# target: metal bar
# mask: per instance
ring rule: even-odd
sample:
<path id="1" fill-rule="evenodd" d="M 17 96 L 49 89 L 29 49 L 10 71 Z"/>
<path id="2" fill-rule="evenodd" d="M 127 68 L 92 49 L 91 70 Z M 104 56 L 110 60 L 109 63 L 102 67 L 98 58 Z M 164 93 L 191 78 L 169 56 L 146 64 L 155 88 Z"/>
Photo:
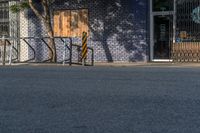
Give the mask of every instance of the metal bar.
<path id="1" fill-rule="evenodd" d="M 14 40 L 27 39 L 48 39 L 51 37 L 5 37 L 4 39 Z M 65 39 L 69 39 L 69 37 L 54 37 L 54 39 L 59 39 L 61 38 Z M 0 40 L 3 40 L 3 38 L 0 38 Z"/>
<path id="2" fill-rule="evenodd" d="M 12 61 L 19 59 L 18 58 L 18 54 L 19 54 L 17 49 L 13 46 L 13 49 L 17 54 L 16 58 L 12 59 Z"/>
<path id="3" fill-rule="evenodd" d="M 72 46 L 81 47 L 79 48 L 83 47 L 77 44 L 72 44 Z"/>
<path id="4" fill-rule="evenodd" d="M 94 50 L 93 49 L 88 47 L 88 49 L 91 49 L 92 53 L 92 58 L 91 56 L 92 60 L 91 58 L 92 64 L 90 65 L 94 66 Z"/>
<path id="5" fill-rule="evenodd" d="M 176 0 L 174 0 L 174 7 L 173 20 L 173 43 L 177 42 L 176 41 L 176 24 L 177 14 L 176 16 L 177 11 L 175 10 L 177 10 L 176 5 Z"/>
<path id="6" fill-rule="evenodd" d="M 70 55 L 69 64 L 71 67 L 72 63 L 72 49 L 73 51 L 72 46 L 72 38 L 70 38 Z"/>
<path id="7" fill-rule="evenodd" d="M 2 59 L 3 59 L 2 64 L 4 67 L 5 63 L 6 51 L 6 42 L 7 41 L 3 40 L 3 55 Z"/>
<path id="8" fill-rule="evenodd" d="M 70 49 L 71 48 L 67 45 L 65 40 L 62 39 L 64 38 L 60 38 L 60 39 L 64 44 L 67 48 L 69 51 Z"/>
<path id="9" fill-rule="evenodd" d="M 87 49 L 91 51 L 92 51 L 91 62 L 91 66 L 95 65 L 94 64 L 94 52 L 93 48 L 88 46 Z M 81 48 L 82 46 L 76 44 L 72 44 L 72 46 L 78 47 Z M 73 62 L 72 64 L 74 64 Z M 86 63 L 86 65 L 87 65 L 87 64 Z"/>
<path id="10" fill-rule="evenodd" d="M 66 50 L 65 41 L 63 39 L 64 46 L 63 59 L 63 65 L 65 65 L 66 52 Z M 61 40 L 62 40 L 62 39 L 61 38 Z"/>
<path id="11" fill-rule="evenodd" d="M 10 45 L 9 56 L 9 65 L 13 64 L 12 63 L 12 46 L 13 46 L 9 40 L 7 40 L 5 41 L 9 44 L 7 45 Z"/>
<path id="12" fill-rule="evenodd" d="M 51 52 L 53 56 L 53 51 L 52 50 L 44 39 L 43 37 L 42 39 L 41 39 Z M 52 57 L 51 57 L 48 59 L 41 62 L 47 62 L 52 60 L 54 58 Z"/>
<path id="13" fill-rule="evenodd" d="M 34 49 L 28 42 L 25 38 L 23 39 L 22 39 L 28 46 L 29 47 L 30 47 L 33 52 L 34 53 L 32 58 L 21 62 L 21 63 L 25 63 L 35 59 L 36 55 L 35 57 L 36 53 Z"/>
<path id="14" fill-rule="evenodd" d="M 82 63 L 74 62 L 72 60 L 71 64 L 80 65 L 82 65 Z"/>

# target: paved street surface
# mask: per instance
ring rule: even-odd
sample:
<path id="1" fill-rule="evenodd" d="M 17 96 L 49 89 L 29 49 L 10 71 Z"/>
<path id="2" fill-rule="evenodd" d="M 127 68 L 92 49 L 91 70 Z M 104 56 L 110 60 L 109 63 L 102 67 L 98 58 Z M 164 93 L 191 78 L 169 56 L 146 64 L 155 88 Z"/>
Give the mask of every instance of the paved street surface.
<path id="1" fill-rule="evenodd" d="M 200 133 L 200 68 L 174 67 L 137 66 L 127 67 L 78 67 L 46 66 L 16 66 L 12 67 L 0 67 L 0 133 Z"/>

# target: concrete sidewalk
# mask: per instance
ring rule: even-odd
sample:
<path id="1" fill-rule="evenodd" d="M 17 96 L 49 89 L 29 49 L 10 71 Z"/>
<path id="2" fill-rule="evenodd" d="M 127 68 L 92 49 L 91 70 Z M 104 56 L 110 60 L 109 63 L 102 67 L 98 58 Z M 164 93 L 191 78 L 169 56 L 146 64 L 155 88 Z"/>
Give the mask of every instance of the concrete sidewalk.
<path id="1" fill-rule="evenodd" d="M 200 68 L 200 63 L 181 63 L 165 62 L 114 62 L 110 63 L 106 62 L 96 62 L 95 61 L 94 66 L 101 67 L 195 67 Z M 66 64 L 64 65 L 60 63 L 13 63 L 11 66 L 66 66 L 66 67 L 70 65 L 68 64 Z M 74 64 L 71 66 L 82 66 L 80 65 L 74 65 Z M 6 64 L 6 66 L 10 66 L 9 64 Z M 0 64 L 1 67 L 3 65 L 1 64 Z"/>
<path id="2" fill-rule="evenodd" d="M 105 66 L 120 67 L 141 67 L 139 66 L 144 67 L 200 67 L 200 63 L 181 63 L 165 62 L 132 62 L 134 63 L 127 62 L 123 63 L 125 62 L 118 62 L 116 63 L 95 63 L 95 66 Z"/>

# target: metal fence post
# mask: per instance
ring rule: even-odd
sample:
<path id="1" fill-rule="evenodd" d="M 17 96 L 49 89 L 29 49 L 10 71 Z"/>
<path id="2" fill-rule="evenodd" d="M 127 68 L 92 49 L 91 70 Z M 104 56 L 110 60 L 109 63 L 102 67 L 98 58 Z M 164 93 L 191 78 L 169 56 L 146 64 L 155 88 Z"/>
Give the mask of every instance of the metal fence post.
<path id="1" fill-rule="evenodd" d="M 5 36 L 3 34 L 2 38 L 3 42 L 3 54 L 2 61 L 2 65 L 5 66 L 5 62 L 6 54 L 6 45 Z"/>
<path id="2" fill-rule="evenodd" d="M 83 32 L 82 35 L 82 65 L 85 66 L 86 64 L 87 55 L 88 51 L 87 42 L 87 32 Z"/>
<path id="3" fill-rule="evenodd" d="M 64 43 L 64 47 L 63 60 L 63 65 L 65 65 L 66 52 L 66 48 L 67 50 L 66 46 L 67 48 L 66 44 L 67 46 L 66 41 L 64 38 L 63 45 Z"/>
<path id="4" fill-rule="evenodd" d="M 10 47 L 9 52 L 10 50 L 9 55 L 9 65 L 13 64 L 12 63 L 12 51 L 13 45 L 14 44 L 10 43 Z"/>
<path id="5" fill-rule="evenodd" d="M 71 67 L 72 63 L 72 38 L 70 38 L 70 55 L 69 64 Z"/>
<path id="6" fill-rule="evenodd" d="M 91 48 L 92 52 L 92 66 L 94 66 L 94 50 L 92 49 Z"/>

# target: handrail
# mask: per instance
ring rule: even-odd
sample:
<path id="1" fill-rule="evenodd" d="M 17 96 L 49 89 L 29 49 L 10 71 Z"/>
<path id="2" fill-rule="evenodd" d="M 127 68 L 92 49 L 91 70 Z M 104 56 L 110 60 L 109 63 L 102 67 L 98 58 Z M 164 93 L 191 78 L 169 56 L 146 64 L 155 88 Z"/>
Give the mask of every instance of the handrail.
<path id="1" fill-rule="evenodd" d="M 31 63 L 32 62 L 33 64 L 35 59 L 36 61 L 36 56 L 37 52 L 33 46 L 32 46 L 30 41 L 33 40 L 37 40 L 37 39 L 41 41 L 43 45 L 47 46 L 47 47 L 49 51 L 53 56 L 53 51 L 50 47 L 47 42 L 47 39 L 50 39 L 50 37 L 3 37 L 5 38 L 0 38 L 0 41 L 6 40 L 12 47 L 15 52 L 16 50 L 17 55 L 20 55 L 19 54 L 19 50 L 12 45 L 15 41 L 21 42 L 21 41 L 25 42 L 23 43 L 28 46 L 29 50 L 31 50 L 33 54 L 32 55 L 30 59 L 28 55 L 28 59 L 24 61 L 20 61 L 16 59 L 19 59 L 19 56 L 18 56 L 15 59 L 10 59 L 13 61 L 15 60 L 15 63 L 27 63 L 27 62 Z M 82 47 L 81 45 L 75 44 L 73 43 L 72 38 L 66 37 L 55 37 L 51 39 L 59 39 L 59 42 L 63 43 L 65 47 L 65 52 L 69 51 L 69 59 L 65 59 L 64 57 L 62 62 L 65 61 L 70 65 L 74 64 L 78 64 L 81 65 L 81 63 L 79 62 L 74 62 L 73 57 L 73 47 L 77 47 L 81 49 Z M 91 51 L 90 58 L 91 56 L 91 64 L 85 64 L 88 65 L 94 65 L 94 49 L 91 47 L 87 47 L 88 51 Z M 53 57 L 49 57 L 48 59 L 41 61 L 41 63 L 47 62 L 52 60 Z M 66 39 L 69 39 L 69 41 L 64 40 Z M 56 40 L 55 43 L 57 43 Z M 59 63 L 58 61 L 57 63 Z"/>
<path id="2" fill-rule="evenodd" d="M 19 54 L 17 49 L 13 46 L 13 50 L 16 51 L 17 55 L 16 58 L 12 59 L 12 61 L 14 61 L 18 59 L 18 54 Z"/>
<path id="3" fill-rule="evenodd" d="M 90 50 L 91 50 L 92 54 L 91 60 L 91 64 L 86 64 L 86 66 L 94 66 L 94 49 L 91 47 L 87 46 L 87 49 Z M 76 46 L 77 47 L 82 48 L 82 46 L 77 44 L 72 44 L 72 46 Z M 77 64 L 82 64 L 83 63 L 79 63 Z M 74 63 L 76 64 L 78 63 Z"/>
<path id="4" fill-rule="evenodd" d="M 60 38 L 60 40 L 64 43 L 66 42 L 62 39 L 64 38 Z M 64 45 L 68 48 L 69 51 L 70 49 L 68 45 Z"/>
<path id="5" fill-rule="evenodd" d="M 41 39 L 48 48 L 50 51 L 53 56 L 53 50 L 52 50 L 44 39 Z M 52 60 L 54 58 L 52 57 L 51 57 L 48 59 L 41 62 L 47 62 Z"/>
<path id="6" fill-rule="evenodd" d="M 21 62 L 24 63 L 34 60 L 36 56 L 36 52 L 32 46 L 30 45 L 26 39 L 22 39 L 31 49 L 33 52 L 34 53 L 32 58 L 24 61 Z"/>

